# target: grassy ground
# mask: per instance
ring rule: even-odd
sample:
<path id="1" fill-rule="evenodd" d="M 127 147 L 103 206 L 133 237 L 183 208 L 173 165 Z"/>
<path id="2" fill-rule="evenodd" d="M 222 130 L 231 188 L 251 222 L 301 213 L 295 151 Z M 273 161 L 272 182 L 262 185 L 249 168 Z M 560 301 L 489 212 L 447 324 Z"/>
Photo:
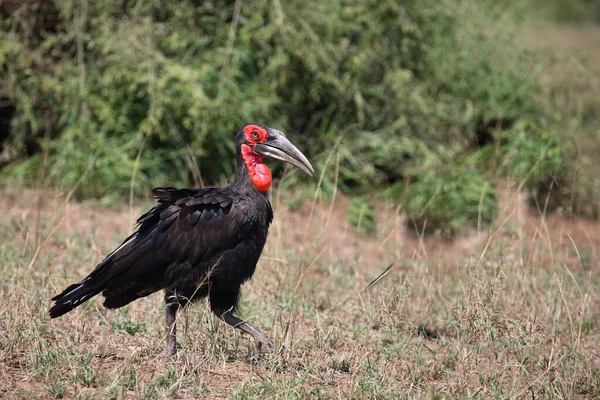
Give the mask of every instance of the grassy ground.
<path id="1" fill-rule="evenodd" d="M 274 191 L 275 222 L 254 279 L 244 287 L 242 315 L 262 327 L 287 348 L 280 354 L 256 357 L 253 341 L 214 319 L 203 301 L 181 315 L 180 355 L 172 361 L 154 359 L 164 345 L 162 294 L 155 294 L 117 311 L 104 310 L 98 297 L 60 319 L 51 321 L 47 315 L 50 298 L 66 285 L 80 279 L 130 232 L 133 219 L 151 203 L 110 209 L 88 204 L 64 203 L 65 195 L 5 190 L 0 195 L 0 396 L 7 398 L 340 398 L 423 398 L 427 399 L 492 398 L 598 398 L 600 394 L 600 308 L 600 253 L 600 225 L 584 221 L 543 218 L 527 211 L 524 198 L 509 186 L 502 191 L 501 209 L 495 224 L 451 243 L 408 236 L 403 218 L 390 204 L 378 208 L 377 236 L 362 236 L 346 224 L 345 200 L 307 202 L 295 213 L 287 210 L 285 193 Z M 396 266 L 376 285 L 363 292 L 364 288 L 394 261 Z"/>
<path id="2" fill-rule="evenodd" d="M 65 193 L 0 190 L 0 398 L 328 398 L 521 399 L 598 399 L 600 391 L 600 223 L 543 216 L 527 209 L 525 197 L 509 185 L 501 190 L 499 213 L 493 224 L 452 242 L 414 237 L 407 233 L 404 219 L 391 203 L 377 206 L 377 233 L 372 237 L 359 234 L 347 224 L 346 199 L 307 201 L 299 208 L 286 192 L 274 192 L 275 222 L 254 279 L 243 288 L 242 315 L 264 329 L 287 349 L 280 354 L 257 357 L 252 340 L 215 320 L 202 301 L 180 315 L 179 357 L 169 361 L 155 359 L 164 346 L 162 294 L 155 294 L 117 311 L 104 310 L 99 297 L 54 322 L 47 315 L 51 297 L 69 284 L 81 279 L 130 232 L 135 218 L 153 203 L 147 202 L 108 208 L 89 203 L 65 202 Z M 570 50 L 577 43 L 588 43 L 583 50 L 595 58 L 593 43 L 574 40 L 569 29 L 546 39 Z M 363 289 L 393 262 L 395 267 L 375 286 Z"/>

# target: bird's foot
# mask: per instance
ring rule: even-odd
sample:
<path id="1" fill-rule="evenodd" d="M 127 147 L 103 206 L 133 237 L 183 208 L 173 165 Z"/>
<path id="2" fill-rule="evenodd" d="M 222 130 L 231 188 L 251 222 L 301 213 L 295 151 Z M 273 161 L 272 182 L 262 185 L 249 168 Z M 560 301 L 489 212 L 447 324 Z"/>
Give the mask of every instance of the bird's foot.
<path id="1" fill-rule="evenodd" d="M 260 332 L 256 332 L 253 336 L 256 342 L 257 349 L 259 352 L 264 348 L 265 351 L 272 352 L 275 350 L 275 342 L 267 335 L 259 331 Z"/>
<path id="2" fill-rule="evenodd" d="M 268 352 L 273 352 L 276 348 L 276 344 L 269 336 L 264 333 L 258 328 L 252 325 L 247 322 L 240 319 L 234 315 L 229 311 L 227 311 L 220 316 L 225 322 L 231 326 L 244 332 L 252 336 L 256 342 L 257 350 L 260 352 L 264 348 Z"/>
<path id="3" fill-rule="evenodd" d="M 174 346 L 170 346 L 168 344 L 160 354 L 156 356 L 156 359 L 167 359 L 174 358 L 177 354 L 177 348 Z"/>

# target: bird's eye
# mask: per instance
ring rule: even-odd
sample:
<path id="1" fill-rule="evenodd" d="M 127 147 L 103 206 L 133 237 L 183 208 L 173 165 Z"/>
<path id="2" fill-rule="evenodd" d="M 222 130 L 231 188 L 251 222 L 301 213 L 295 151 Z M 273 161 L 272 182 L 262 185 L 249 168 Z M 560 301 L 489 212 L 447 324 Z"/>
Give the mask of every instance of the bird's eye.
<path id="1" fill-rule="evenodd" d="M 259 140 L 260 136 L 258 132 L 255 130 L 251 132 L 252 138 L 252 139 L 257 140 Z"/>

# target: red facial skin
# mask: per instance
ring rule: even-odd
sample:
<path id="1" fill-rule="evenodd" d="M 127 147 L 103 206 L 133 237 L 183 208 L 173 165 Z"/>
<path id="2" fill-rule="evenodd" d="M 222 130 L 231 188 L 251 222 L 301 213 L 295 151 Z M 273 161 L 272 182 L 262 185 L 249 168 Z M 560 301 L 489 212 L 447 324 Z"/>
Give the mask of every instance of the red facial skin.
<path id="1" fill-rule="evenodd" d="M 246 136 L 247 141 L 253 144 L 260 143 L 266 141 L 268 136 L 268 132 L 264 128 L 257 125 L 251 125 L 253 124 L 245 126 L 243 130 Z"/>
<path id="2" fill-rule="evenodd" d="M 272 183 L 272 177 L 271 172 L 267 166 L 263 163 L 263 156 L 257 153 L 253 149 L 254 145 L 265 141 L 268 136 L 268 132 L 262 127 L 255 125 L 248 125 L 243 129 L 248 143 L 241 146 L 242 157 L 246 164 L 251 181 L 258 190 L 265 192 L 269 189 Z"/>

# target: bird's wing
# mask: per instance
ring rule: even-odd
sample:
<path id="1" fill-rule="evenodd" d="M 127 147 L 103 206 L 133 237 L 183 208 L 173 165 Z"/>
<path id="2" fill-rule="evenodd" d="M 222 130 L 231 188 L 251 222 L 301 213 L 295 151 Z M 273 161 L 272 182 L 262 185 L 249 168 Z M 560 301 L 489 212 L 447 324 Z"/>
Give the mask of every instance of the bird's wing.
<path id="1" fill-rule="evenodd" d="M 234 247 L 243 237 L 253 220 L 252 204 L 242 195 L 235 193 L 229 189 L 215 188 L 193 190 L 187 189 L 159 188 L 152 191 L 160 203 L 138 219 L 139 229 L 132 237 L 131 242 L 127 242 L 110 255 L 113 264 L 111 288 L 121 281 L 150 275 L 160 268 L 162 274 L 168 264 L 186 262 L 193 266 L 197 265 L 223 250 Z"/>
<path id="2" fill-rule="evenodd" d="M 107 298 L 105 305 L 110 308 L 119 307 L 135 299 L 152 293 L 164 287 L 164 275 L 168 265 L 186 263 L 193 267 L 226 249 L 235 247 L 248 232 L 255 218 L 253 205 L 246 197 L 227 188 L 187 189 L 158 188 L 153 190 L 154 197 L 158 199 L 158 204 L 138 219 L 138 230 L 124 241 L 120 246 L 106 257 L 81 283 L 72 285 L 53 299 L 57 305 L 54 316 L 61 315 L 102 291 Z"/>

